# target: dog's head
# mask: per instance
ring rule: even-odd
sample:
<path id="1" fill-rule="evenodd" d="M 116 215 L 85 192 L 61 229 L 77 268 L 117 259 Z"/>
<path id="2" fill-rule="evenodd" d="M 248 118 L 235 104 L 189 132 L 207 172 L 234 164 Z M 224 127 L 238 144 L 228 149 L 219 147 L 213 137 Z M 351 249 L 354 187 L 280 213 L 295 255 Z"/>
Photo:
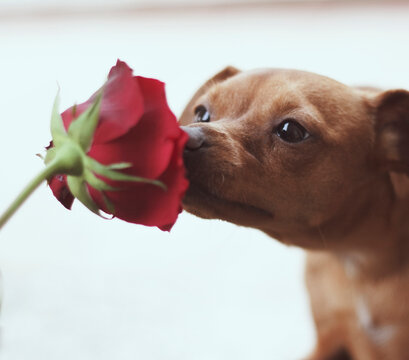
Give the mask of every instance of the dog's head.
<path id="1" fill-rule="evenodd" d="M 229 67 L 216 75 L 200 88 L 186 107 L 180 119 L 190 137 L 185 152 L 185 160 L 191 185 L 184 200 L 184 209 L 203 218 L 216 218 L 260 229 L 282 241 L 308 247 L 316 247 L 315 235 L 322 230 L 339 234 L 350 231 L 375 204 L 373 197 L 385 193 L 393 197 L 389 171 L 409 172 L 409 94 L 402 90 L 382 93 L 376 90 L 352 88 L 325 77 L 301 71 L 271 69 L 245 72 Z"/>

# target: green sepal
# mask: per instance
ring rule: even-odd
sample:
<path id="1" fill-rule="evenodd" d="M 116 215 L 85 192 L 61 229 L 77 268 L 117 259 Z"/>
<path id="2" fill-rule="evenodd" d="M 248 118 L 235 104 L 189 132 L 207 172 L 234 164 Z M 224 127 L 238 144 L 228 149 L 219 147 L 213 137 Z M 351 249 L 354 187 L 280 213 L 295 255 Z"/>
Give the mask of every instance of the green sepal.
<path id="1" fill-rule="evenodd" d="M 71 176 L 67 176 L 67 183 L 71 193 L 76 198 L 85 206 L 91 211 L 100 216 L 99 208 L 98 207 L 91 197 L 86 186 L 85 180 L 81 177 Z"/>
<path id="2" fill-rule="evenodd" d="M 55 98 L 52 110 L 51 120 L 51 124 L 50 125 L 53 144 L 55 146 L 62 144 L 67 137 L 67 132 L 66 132 L 62 118 L 59 112 L 59 89 Z"/>
<path id="3" fill-rule="evenodd" d="M 103 87 L 98 93 L 95 100 L 92 105 L 70 124 L 68 131 L 69 136 L 80 145 L 84 152 L 88 152 L 89 148 L 91 147 L 94 135 L 99 119 L 99 113 L 102 100 L 103 92 Z"/>
<path id="4" fill-rule="evenodd" d="M 55 147 L 48 150 L 51 151 L 51 157 L 53 162 L 55 163 L 54 166 L 57 173 L 76 176 L 80 176 L 83 174 L 86 155 L 83 152 L 83 151 L 77 143 L 72 140 L 68 138 L 61 146 Z"/>
<path id="5" fill-rule="evenodd" d="M 95 160 L 87 156 L 86 163 L 86 167 L 91 169 L 95 173 L 111 180 L 117 181 L 121 181 L 138 182 L 151 184 L 159 187 L 164 190 L 168 190 L 166 186 L 163 182 L 156 180 L 140 177 L 122 173 L 117 171 L 112 170 L 107 166 L 101 164 Z"/>
<path id="6" fill-rule="evenodd" d="M 109 213 L 111 213 L 113 216 L 115 212 L 115 208 L 113 204 L 103 192 L 102 195 L 102 196 L 106 207 Z"/>
<path id="7" fill-rule="evenodd" d="M 120 190 L 116 188 L 111 186 L 95 176 L 90 170 L 86 169 L 84 171 L 84 178 L 87 183 L 95 189 L 101 191 L 113 191 Z"/>
<path id="8" fill-rule="evenodd" d="M 132 163 L 126 162 L 122 162 L 120 163 L 116 163 L 108 165 L 105 165 L 108 169 L 113 170 L 120 170 L 130 168 L 132 167 Z"/>
<path id="9" fill-rule="evenodd" d="M 56 150 L 54 146 L 46 151 L 46 155 L 44 161 L 44 162 L 46 165 L 50 163 L 55 157 L 56 153 Z"/>

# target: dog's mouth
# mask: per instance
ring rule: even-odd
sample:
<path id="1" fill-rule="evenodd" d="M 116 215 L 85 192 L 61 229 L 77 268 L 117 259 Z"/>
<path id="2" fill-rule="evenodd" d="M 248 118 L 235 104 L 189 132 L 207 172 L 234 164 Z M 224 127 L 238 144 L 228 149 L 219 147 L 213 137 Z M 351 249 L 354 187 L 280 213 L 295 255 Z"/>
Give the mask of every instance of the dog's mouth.
<path id="1" fill-rule="evenodd" d="M 212 191 L 207 189 L 203 186 L 191 182 L 188 190 L 183 201 L 183 205 L 186 210 L 200 217 L 210 219 L 220 219 L 235 223 L 239 225 L 258 227 L 273 219 L 275 217 L 271 212 L 253 205 L 247 204 L 236 200 L 226 199 Z"/>

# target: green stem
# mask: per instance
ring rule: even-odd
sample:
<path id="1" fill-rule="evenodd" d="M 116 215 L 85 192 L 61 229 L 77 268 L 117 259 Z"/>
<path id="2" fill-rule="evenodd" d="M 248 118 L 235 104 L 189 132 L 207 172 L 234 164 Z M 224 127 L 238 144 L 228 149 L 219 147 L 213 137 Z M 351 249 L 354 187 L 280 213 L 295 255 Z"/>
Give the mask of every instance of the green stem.
<path id="1" fill-rule="evenodd" d="M 83 173 L 83 168 L 82 151 L 79 146 L 71 141 L 67 141 L 62 145 L 53 153 L 53 158 L 48 163 L 46 158 L 46 166 L 26 187 L 0 217 L 0 230 L 25 201 L 36 189 L 44 180 L 48 179 L 57 174 L 62 174 L 77 175 Z"/>
<path id="2" fill-rule="evenodd" d="M 24 202 L 38 187 L 43 181 L 51 177 L 57 173 L 59 169 L 59 165 L 55 161 L 51 161 L 35 178 L 33 178 L 25 188 L 10 205 L 6 210 L 0 217 L 0 231 L 10 218 L 19 208 Z"/>

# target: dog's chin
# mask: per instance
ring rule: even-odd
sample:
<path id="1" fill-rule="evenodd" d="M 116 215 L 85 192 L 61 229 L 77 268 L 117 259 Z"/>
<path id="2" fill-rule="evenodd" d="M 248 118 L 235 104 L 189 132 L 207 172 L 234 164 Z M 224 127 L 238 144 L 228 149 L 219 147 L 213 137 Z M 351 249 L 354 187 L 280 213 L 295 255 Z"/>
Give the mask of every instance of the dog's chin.
<path id="1" fill-rule="evenodd" d="M 231 222 L 238 225 L 259 228 L 263 228 L 273 220 L 273 214 L 270 212 L 252 205 L 246 204 L 241 202 L 223 198 L 222 196 L 216 195 L 202 186 L 191 183 L 187 192 L 183 200 L 183 208 L 187 211 L 202 218 L 209 219 L 219 219 Z"/>

